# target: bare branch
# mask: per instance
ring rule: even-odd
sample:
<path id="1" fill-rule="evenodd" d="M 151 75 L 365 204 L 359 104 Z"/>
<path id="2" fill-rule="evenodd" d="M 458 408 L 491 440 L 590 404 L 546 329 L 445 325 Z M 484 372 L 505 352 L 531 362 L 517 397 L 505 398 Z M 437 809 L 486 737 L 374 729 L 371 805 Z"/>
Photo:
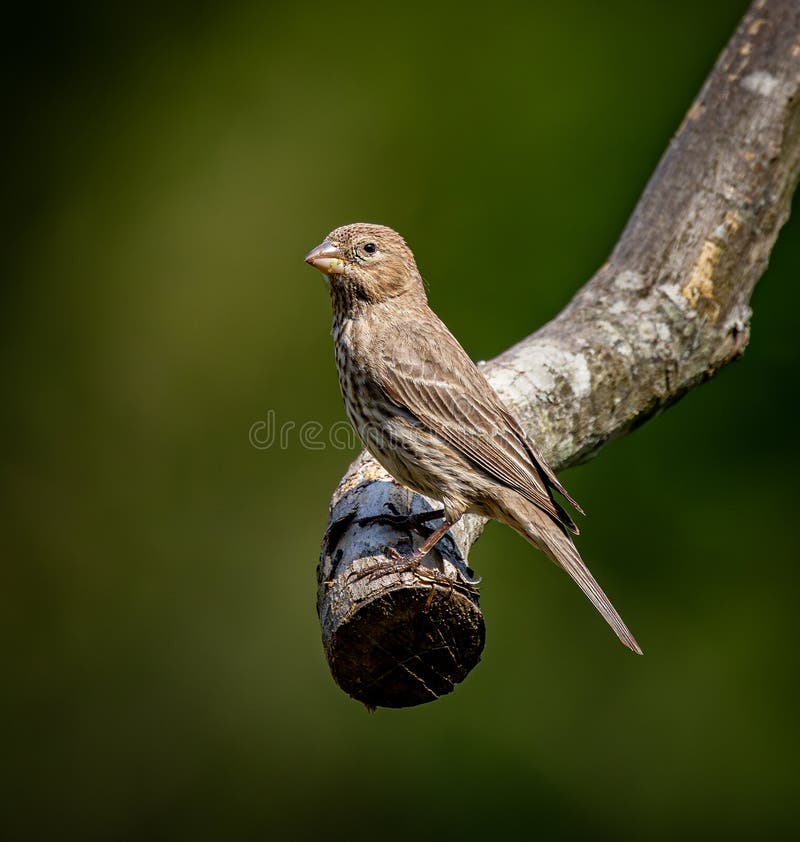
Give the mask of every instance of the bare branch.
<path id="1" fill-rule="evenodd" d="M 484 367 L 488 378 L 557 471 L 592 457 L 604 443 L 641 425 L 742 353 L 749 339 L 750 298 L 788 213 L 800 170 L 800 2 L 796 0 L 757 0 L 740 24 L 663 156 L 610 258 L 555 319 Z M 391 524 L 359 521 L 380 514 L 417 512 L 437 508 L 435 503 L 399 487 L 364 453 L 352 465 L 332 497 L 330 523 L 322 544 L 318 606 L 325 648 L 334 677 L 347 692 L 369 705 L 403 706 L 431 700 L 451 690 L 478 661 L 483 644 L 483 623 L 476 598 L 467 584 L 465 560 L 484 523 L 474 515 L 462 519 L 427 562 L 442 574 L 433 586 L 408 574 L 357 578 L 352 573 L 385 561 L 385 548 L 420 538 Z"/>

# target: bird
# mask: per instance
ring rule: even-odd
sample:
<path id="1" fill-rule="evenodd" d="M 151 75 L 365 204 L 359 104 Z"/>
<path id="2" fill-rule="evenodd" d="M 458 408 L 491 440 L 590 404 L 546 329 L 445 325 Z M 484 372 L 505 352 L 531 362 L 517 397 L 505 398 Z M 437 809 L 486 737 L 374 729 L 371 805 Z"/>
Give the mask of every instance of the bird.
<path id="1" fill-rule="evenodd" d="M 465 513 L 475 513 L 507 524 L 563 569 L 574 581 L 627 648 L 640 655 L 641 648 L 582 559 L 571 537 L 579 531 L 573 519 L 554 494 L 559 494 L 579 512 L 584 513 L 548 465 L 534 440 L 527 434 L 465 350 L 428 304 L 425 286 L 413 254 L 403 237 L 388 226 L 355 222 L 335 229 L 305 257 L 306 263 L 324 273 L 333 309 L 332 330 L 339 381 L 348 419 L 368 451 L 399 484 L 442 503 L 440 510 L 431 514 L 445 519 L 405 562 L 406 569 L 418 569 L 422 559 Z M 402 557 L 394 550 L 389 556 L 399 563 Z"/>

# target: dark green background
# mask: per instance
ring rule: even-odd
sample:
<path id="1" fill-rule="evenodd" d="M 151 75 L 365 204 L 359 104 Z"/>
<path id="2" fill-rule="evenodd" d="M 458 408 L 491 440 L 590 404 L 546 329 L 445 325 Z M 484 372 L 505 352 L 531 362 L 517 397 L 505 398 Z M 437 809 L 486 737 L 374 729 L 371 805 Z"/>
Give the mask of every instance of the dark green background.
<path id="1" fill-rule="evenodd" d="M 432 304 L 475 358 L 491 357 L 554 315 L 606 257 L 666 144 L 745 7 L 742 2 L 500 3 L 487 4 L 170 4 L 102 4 L 30 11 L 6 23 L 9 110 L 2 320 L 6 490 L 0 618 L 3 646 L 2 820 L 13 839 L 294 839 L 551 838 L 580 833 L 619 839 L 758 838 L 797 830 L 796 387 L 800 217 L 786 226 L 753 302 L 752 344 L 745 357 L 665 414 L 564 478 L 588 512 L 580 547 L 647 652 L 643 659 L 625 652 L 570 581 L 508 530 L 493 525 L 473 551 L 489 633 L 483 661 L 453 695 L 421 708 L 368 714 L 333 685 L 322 654 L 315 610 L 315 566 L 330 493 L 352 455 L 338 449 L 253 449 L 247 430 L 272 409 L 278 422 L 333 424 L 344 417 L 335 377 L 325 285 L 301 259 L 332 227 L 355 220 L 384 221 L 406 234 L 429 284 Z"/>

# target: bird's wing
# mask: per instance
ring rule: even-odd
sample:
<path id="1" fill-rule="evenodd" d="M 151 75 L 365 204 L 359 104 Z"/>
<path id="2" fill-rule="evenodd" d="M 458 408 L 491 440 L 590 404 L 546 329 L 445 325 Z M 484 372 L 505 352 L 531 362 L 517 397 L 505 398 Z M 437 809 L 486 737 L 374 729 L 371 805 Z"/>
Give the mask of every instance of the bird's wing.
<path id="1" fill-rule="evenodd" d="M 403 324 L 400 333 L 392 333 L 391 354 L 385 354 L 377 376 L 387 397 L 407 410 L 426 427 L 464 455 L 497 481 L 521 494 L 573 532 L 579 532 L 571 517 L 553 497 L 550 489 L 555 488 L 574 504 L 516 420 L 508 412 L 486 379 L 443 323 L 432 313 L 433 319 Z"/>
<path id="2" fill-rule="evenodd" d="M 573 507 L 582 514 L 586 514 L 580 505 L 563 486 L 558 479 L 556 475 L 545 460 L 540 450 L 536 444 L 525 432 L 519 423 L 508 411 L 503 408 L 505 415 L 510 423 L 515 427 L 517 434 L 525 444 L 532 460 L 545 475 L 548 484 L 568 500 Z"/>

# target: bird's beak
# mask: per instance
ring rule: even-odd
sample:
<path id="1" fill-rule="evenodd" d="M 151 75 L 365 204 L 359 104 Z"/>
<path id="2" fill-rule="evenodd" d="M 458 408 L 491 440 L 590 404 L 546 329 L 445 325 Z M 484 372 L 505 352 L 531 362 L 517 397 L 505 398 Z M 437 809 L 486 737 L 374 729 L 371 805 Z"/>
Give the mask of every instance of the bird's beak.
<path id="1" fill-rule="evenodd" d="M 345 265 L 342 253 L 338 247 L 329 241 L 324 241 L 308 253 L 305 258 L 305 262 L 326 274 L 343 274 Z"/>

